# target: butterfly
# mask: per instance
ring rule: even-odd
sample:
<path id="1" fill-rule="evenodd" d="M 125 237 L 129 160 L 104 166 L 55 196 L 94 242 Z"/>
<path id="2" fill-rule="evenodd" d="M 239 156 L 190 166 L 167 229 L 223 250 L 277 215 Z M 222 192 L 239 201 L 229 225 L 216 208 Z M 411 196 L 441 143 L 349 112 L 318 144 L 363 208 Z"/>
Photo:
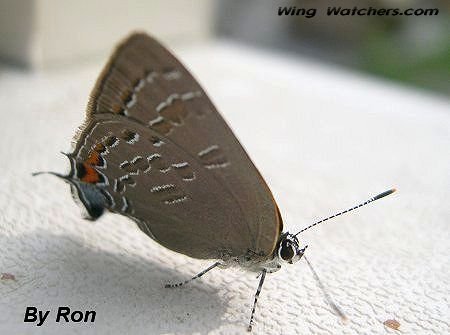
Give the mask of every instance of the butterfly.
<path id="1" fill-rule="evenodd" d="M 69 183 L 74 197 L 85 209 L 88 219 L 96 220 L 106 211 L 123 215 L 133 220 L 144 233 L 164 247 L 194 258 L 216 260 L 211 266 L 183 283 L 165 285 L 170 288 L 183 285 L 217 267 L 238 266 L 260 274 L 260 280 L 254 300 L 248 330 L 252 327 L 257 300 L 267 273 L 278 271 L 283 264 L 293 264 L 303 257 L 307 246 L 301 245 L 297 237 L 299 233 L 332 217 L 322 220 L 295 234 L 284 232 L 282 217 L 270 190 L 259 172 L 227 124 L 218 112 L 203 89 L 183 65 L 161 43 L 144 33 L 134 33 L 119 45 L 102 71 L 91 94 L 87 107 L 86 119 L 75 138 L 73 152 L 66 154 L 70 163 L 70 172 L 66 175 L 48 171 Z M 365 202 L 371 202 L 393 192 L 389 190 Z"/>

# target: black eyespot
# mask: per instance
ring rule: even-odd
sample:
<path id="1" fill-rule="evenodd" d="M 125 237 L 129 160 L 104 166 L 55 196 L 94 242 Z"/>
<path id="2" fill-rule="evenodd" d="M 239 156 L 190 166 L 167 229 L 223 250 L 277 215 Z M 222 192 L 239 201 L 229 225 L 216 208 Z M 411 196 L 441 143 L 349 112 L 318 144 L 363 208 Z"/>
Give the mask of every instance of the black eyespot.
<path id="1" fill-rule="evenodd" d="M 283 260 L 286 261 L 290 261 L 295 255 L 294 251 L 290 243 L 286 241 L 283 241 L 281 245 L 280 255 Z"/>
<path id="2" fill-rule="evenodd" d="M 95 206 L 90 206 L 85 208 L 89 211 L 88 212 L 90 217 L 89 218 L 89 219 L 94 220 L 98 219 L 103 213 L 104 212 L 104 208 L 103 207 L 94 205 Z"/>
<path id="3" fill-rule="evenodd" d="M 114 136 L 110 136 L 105 140 L 104 144 L 109 147 L 113 146 L 117 144 L 118 138 Z"/>
<path id="4" fill-rule="evenodd" d="M 77 199 L 81 201 L 87 211 L 88 216 L 87 219 L 94 220 L 98 219 L 103 213 L 105 208 L 107 207 L 108 202 L 105 196 L 99 188 L 91 184 L 83 183 L 74 183 L 71 188 L 73 196 Z"/>
<path id="5" fill-rule="evenodd" d="M 131 102 L 133 98 L 134 92 L 130 90 L 128 90 L 122 94 L 122 98 L 123 98 L 124 105 L 126 105 Z"/>
<path id="6" fill-rule="evenodd" d="M 122 131 L 123 137 L 122 137 L 127 143 L 131 144 L 139 138 L 138 134 L 132 131 L 126 129 Z"/>
<path id="7" fill-rule="evenodd" d="M 86 174 L 87 172 L 85 167 L 83 163 L 77 162 L 76 163 L 76 177 L 77 175 L 78 179 L 82 179 Z"/>
<path id="8" fill-rule="evenodd" d="M 163 144 L 163 141 L 159 138 L 155 136 L 152 136 L 150 140 L 154 146 L 159 146 Z"/>

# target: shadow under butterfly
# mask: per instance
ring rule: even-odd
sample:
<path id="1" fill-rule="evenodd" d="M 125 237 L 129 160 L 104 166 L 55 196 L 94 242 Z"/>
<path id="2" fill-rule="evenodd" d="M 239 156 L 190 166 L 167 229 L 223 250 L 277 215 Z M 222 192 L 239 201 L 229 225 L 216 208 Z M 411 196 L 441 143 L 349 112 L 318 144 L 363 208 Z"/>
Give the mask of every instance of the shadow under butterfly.
<path id="1" fill-rule="evenodd" d="M 211 266 L 182 283 L 165 285 L 169 287 L 181 286 L 217 267 L 238 266 L 260 274 L 260 281 L 254 299 L 248 330 L 252 329 L 255 308 L 266 274 L 278 271 L 283 264 L 292 264 L 304 257 L 330 304 L 339 316 L 346 318 L 330 298 L 304 253 L 307 246 L 300 245 L 297 235 L 313 226 L 393 193 L 394 189 L 382 193 L 354 207 L 321 220 L 294 234 L 283 232 L 282 218 L 275 201 L 266 183 L 226 123 L 217 111 L 202 88 L 182 64 L 161 44 L 144 33 L 134 33 L 118 46 L 99 77 L 88 102 L 86 120 L 76 136 L 73 153 L 66 154 L 70 162 L 70 171 L 68 175 L 51 172 L 39 172 L 34 174 L 48 173 L 58 176 L 70 184 L 73 196 L 83 204 L 89 220 L 97 220 L 106 210 L 124 215 L 135 221 L 142 231 L 160 244 L 172 250 L 195 258 L 216 260 Z"/>

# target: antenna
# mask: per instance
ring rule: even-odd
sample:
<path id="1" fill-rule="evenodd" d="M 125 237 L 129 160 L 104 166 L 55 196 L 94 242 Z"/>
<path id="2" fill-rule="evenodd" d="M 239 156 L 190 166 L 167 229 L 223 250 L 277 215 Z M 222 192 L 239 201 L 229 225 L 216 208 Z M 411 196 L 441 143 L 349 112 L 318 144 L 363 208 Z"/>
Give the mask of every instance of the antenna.
<path id="1" fill-rule="evenodd" d="M 351 211 L 366 205 L 374 201 L 382 198 L 395 192 L 397 190 L 394 188 L 389 190 L 388 190 L 379 194 L 360 204 L 346 210 L 333 215 L 316 222 L 305 228 L 301 230 L 297 233 L 294 235 L 296 236 L 301 233 L 323 222 L 333 218 Z"/>

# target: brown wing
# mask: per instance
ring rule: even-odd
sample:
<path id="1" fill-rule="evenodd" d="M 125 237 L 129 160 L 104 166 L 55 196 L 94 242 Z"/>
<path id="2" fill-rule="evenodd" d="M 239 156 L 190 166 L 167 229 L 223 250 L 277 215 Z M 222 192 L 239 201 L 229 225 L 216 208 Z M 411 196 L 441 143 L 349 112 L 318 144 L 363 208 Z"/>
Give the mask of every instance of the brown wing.
<path id="1" fill-rule="evenodd" d="M 79 135 L 73 156 L 87 168 L 91 167 L 101 178 L 86 177 L 88 181 L 103 189 L 111 200 L 108 209 L 133 217 L 144 232 L 168 248 L 196 258 L 221 258 L 225 256 L 241 256 L 251 252 L 271 255 L 279 236 L 282 226 L 275 202 L 266 184 L 242 147 L 200 86 L 184 67 L 159 43 L 145 34 L 134 34 L 120 45 L 103 71 L 94 89 L 88 105 L 86 126 Z"/>

